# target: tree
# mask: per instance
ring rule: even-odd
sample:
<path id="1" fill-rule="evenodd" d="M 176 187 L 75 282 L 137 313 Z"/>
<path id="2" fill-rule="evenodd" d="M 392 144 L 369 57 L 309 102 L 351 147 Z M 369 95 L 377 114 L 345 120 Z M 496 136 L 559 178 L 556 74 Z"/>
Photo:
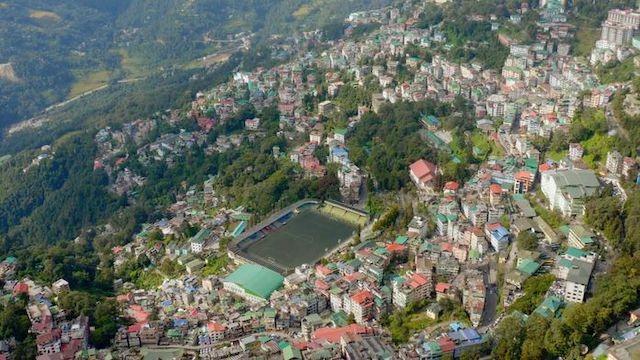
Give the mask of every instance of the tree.
<path id="1" fill-rule="evenodd" d="M 527 230 L 522 230 L 518 235 L 516 239 L 518 249 L 532 251 L 537 249 L 538 245 L 538 240 L 536 236 L 531 232 Z"/>
<path id="2" fill-rule="evenodd" d="M 118 313 L 117 303 L 112 298 L 98 303 L 92 316 L 95 324 L 95 329 L 91 334 L 91 343 L 100 348 L 105 348 L 109 346 L 118 329 L 118 325 L 117 316 L 113 316 Z"/>
<path id="3" fill-rule="evenodd" d="M 528 319 L 525 330 L 526 333 L 526 337 L 522 345 L 521 356 L 523 360 L 532 360 L 543 359 L 547 357 L 547 353 L 542 340 L 549 327 L 549 321 L 543 317 L 535 314 Z"/>
<path id="4" fill-rule="evenodd" d="M 521 348 L 525 335 L 525 328 L 522 321 L 517 316 L 508 316 L 502 320 L 495 330 L 494 336 L 495 338 L 495 346 L 491 355 L 498 359 L 509 360 L 519 360 L 521 357 Z"/>

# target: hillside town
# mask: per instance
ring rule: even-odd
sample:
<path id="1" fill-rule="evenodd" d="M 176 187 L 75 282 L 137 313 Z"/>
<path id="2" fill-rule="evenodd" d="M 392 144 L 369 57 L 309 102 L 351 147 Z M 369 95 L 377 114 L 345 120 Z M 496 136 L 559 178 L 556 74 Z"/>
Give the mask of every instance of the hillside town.
<path id="1" fill-rule="evenodd" d="M 293 166 L 299 179 L 319 179 L 335 173 L 342 207 L 368 213 L 366 221 L 317 262 L 300 264 L 285 274 L 261 262 L 240 260 L 230 247 L 267 216 L 250 211 L 252 204 L 238 204 L 217 175 L 196 186 L 185 186 L 180 196 L 169 199 L 159 221 L 143 224 L 132 240 L 111 249 L 113 271 L 119 275 L 135 263 L 146 264 L 139 278 L 118 277 L 113 284 L 121 322 L 109 350 L 96 350 L 89 341 L 92 324 L 85 315 L 70 319 L 57 302 L 72 289 L 64 278 L 46 285 L 18 275 L 14 256 L 0 262 L 4 296 L 25 299 L 40 360 L 81 359 L 437 359 L 490 354 L 494 331 L 505 318 L 514 317 L 525 323 L 535 315 L 551 320 L 559 317 L 563 309 L 592 297 L 596 277 L 610 268 L 608 239 L 584 221 L 587 201 L 607 189 L 622 203 L 627 199 L 625 183 L 640 183 L 637 157 L 627 157 L 614 148 L 600 154 L 576 141 L 559 150 L 541 151 L 539 143 L 551 144 L 558 134 L 567 133 L 576 114 L 591 110 L 610 122 L 613 96 L 630 85 L 622 83 L 602 84 L 592 67 L 610 61 L 640 60 L 640 12 L 636 9 L 611 9 L 589 58 L 570 55 L 575 33 L 565 14 L 565 2 L 548 0 L 533 10 L 526 1 L 505 22 L 517 25 L 528 12 L 538 11 L 536 39 L 526 44 L 497 31 L 506 20 L 468 15 L 475 21 L 490 21 L 497 40 L 509 50 L 503 67 L 492 69 L 477 61 L 457 62 L 447 59 L 447 35 L 440 24 L 418 27 L 424 3 L 348 14 L 346 35 L 373 24 L 365 34 L 326 42 L 319 31 L 293 34 L 288 39 L 274 39 L 273 57 L 283 60 L 275 67 L 235 72 L 229 81 L 198 93 L 188 109 L 162 110 L 153 117 L 99 130 L 94 139 L 99 155 L 93 160 L 94 171 L 107 173 L 109 191 L 134 201 L 148 182 L 139 169 L 154 166 L 166 173 L 179 168 L 189 152 L 202 148 L 205 156 L 220 156 L 248 145 L 266 146 L 270 159 Z M 436 149 L 449 163 L 464 164 L 469 174 L 465 179 L 450 179 L 440 159 L 426 157 L 412 158 L 401 174 L 409 181 L 404 192 L 383 197 L 385 211 L 370 213 L 372 173 L 360 163 L 351 138 L 369 115 L 382 114 L 392 105 L 436 101 L 456 108 L 450 114 L 424 113 L 416 121 L 424 147 Z M 635 309 L 618 332 L 587 351 L 596 358 L 631 359 L 640 341 L 639 313 Z M 446 121 L 466 116 L 472 124 L 466 150 Z M 342 93 L 366 89 L 354 109 L 345 109 Z M 15 346 L 6 341 L 0 342 L 0 359 L 10 359 Z M 533 298 L 536 302 L 530 314 L 509 309 Z M 31 171 L 53 154 L 48 147 L 24 171 Z M 98 237 L 113 235 L 110 224 L 100 227 Z M 278 110 L 274 119 L 259 116 L 267 109 Z M 429 61 L 418 54 L 425 49 L 433 49 Z M 547 286 L 533 297 L 533 283 Z M 397 226 L 398 210 L 407 221 Z M 274 133 L 278 144 L 264 141 Z M 456 103 L 466 103 L 467 112 L 458 109 Z M 249 174 L 256 170 L 250 167 L 237 170 Z M 477 161 L 468 164 L 464 151 Z M 613 122 L 608 131 L 619 131 Z M 248 107 L 255 111 L 242 117 Z"/>

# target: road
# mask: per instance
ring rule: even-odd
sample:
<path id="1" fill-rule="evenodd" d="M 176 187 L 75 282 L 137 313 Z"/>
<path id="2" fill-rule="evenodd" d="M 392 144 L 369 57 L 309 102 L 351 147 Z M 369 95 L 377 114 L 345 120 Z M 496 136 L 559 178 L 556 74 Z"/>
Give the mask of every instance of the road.
<path id="1" fill-rule="evenodd" d="M 609 126 L 609 131 L 614 132 L 619 135 L 623 137 L 627 140 L 629 139 L 629 135 L 627 130 L 623 127 L 621 125 L 614 113 L 611 104 L 607 104 L 605 108 L 605 115 L 607 122 Z"/>
<path id="2" fill-rule="evenodd" d="M 481 327 L 487 327 L 491 325 L 496 315 L 496 311 L 499 299 L 497 286 L 495 282 L 494 276 L 491 276 L 492 271 L 495 271 L 496 264 L 494 258 L 486 262 L 475 268 L 483 272 L 484 282 L 486 285 L 486 290 L 485 303 L 482 316 Z"/>

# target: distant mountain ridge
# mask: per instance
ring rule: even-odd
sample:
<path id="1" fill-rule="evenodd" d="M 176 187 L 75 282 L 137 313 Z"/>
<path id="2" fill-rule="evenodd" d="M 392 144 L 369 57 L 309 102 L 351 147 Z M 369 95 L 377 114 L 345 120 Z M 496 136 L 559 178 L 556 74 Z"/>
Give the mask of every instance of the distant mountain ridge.
<path id="1" fill-rule="evenodd" d="M 341 21 L 348 12 L 386 5 L 390 0 L 243 0 L 73 0 L 5 0 L 0 7 L 0 64 L 11 63 L 16 77 L 0 77 L 0 128 L 30 117 L 50 105 L 63 101 L 75 94 L 118 80 L 152 73 L 159 68 L 182 66 L 199 57 L 209 54 L 215 47 L 206 38 L 224 39 L 227 35 L 243 32 L 253 32 L 264 36 L 275 33 L 285 33 L 299 27 L 317 28 Z M 15 78 L 25 80 L 16 83 Z"/>

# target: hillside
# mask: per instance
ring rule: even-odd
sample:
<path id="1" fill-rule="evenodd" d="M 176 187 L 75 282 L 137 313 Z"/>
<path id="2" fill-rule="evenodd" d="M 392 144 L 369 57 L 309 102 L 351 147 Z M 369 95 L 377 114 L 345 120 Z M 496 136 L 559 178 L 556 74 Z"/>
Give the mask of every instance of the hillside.
<path id="1" fill-rule="evenodd" d="M 194 60 L 229 47 L 228 38 L 239 33 L 257 33 L 261 36 L 285 32 L 295 28 L 306 27 L 314 29 L 343 20 L 338 15 L 390 2 L 385 0 L 358 0 L 346 2 L 333 0 L 273 0 L 267 1 L 195 0 L 120 0 L 107 2 L 92 0 L 75 1 L 71 3 L 58 0 L 5 1 L 0 9 L 0 64 L 12 63 L 17 77 L 24 81 L 14 82 L 0 76 L 0 127 L 4 127 L 35 115 L 48 106 L 118 80 L 145 77 L 169 68 L 190 67 Z"/>

